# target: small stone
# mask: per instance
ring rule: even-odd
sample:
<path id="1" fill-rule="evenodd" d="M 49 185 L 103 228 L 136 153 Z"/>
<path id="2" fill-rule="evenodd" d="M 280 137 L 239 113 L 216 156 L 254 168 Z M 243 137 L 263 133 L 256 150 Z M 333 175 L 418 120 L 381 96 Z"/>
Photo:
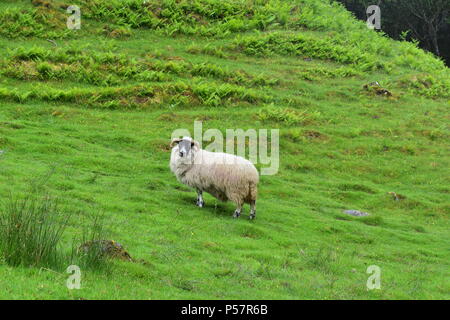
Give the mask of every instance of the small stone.
<path id="1" fill-rule="evenodd" d="M 395 192 L 389 192 L 387 193 L 393 197 L 393 200 L 398 201 L 406 199 L 406 196 L 399 194 Z"/>
<path id="2" fill-rule="evenodd" d="M 363 86 L 363 88 L 367 91 L 371 92 L 377 95 L 389 96 L 390 98 L 392 95 L 392 93 L 388 90 L 382 87 L 378 81 L 377 81 L 370 83 Z"/>
<path id="3" fill-rule="evenodd" d="M 354 216 L 368 216 L 369 214 L 370 213 L 364 212 L 363 212 L 356 210 L 343 210 L 343 213 Z"/>

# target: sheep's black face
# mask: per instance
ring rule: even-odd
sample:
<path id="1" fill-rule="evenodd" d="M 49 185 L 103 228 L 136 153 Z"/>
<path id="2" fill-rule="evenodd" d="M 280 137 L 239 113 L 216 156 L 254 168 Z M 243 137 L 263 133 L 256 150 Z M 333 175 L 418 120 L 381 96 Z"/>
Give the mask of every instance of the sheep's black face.
<path id="1" fill-rule="evenodd" d="M 190 152 L 192 147 L 194 146 L 194 142 L 190 141 L 192 140 L 183 139 L 178 143 L 179 149 L 179 155 L 180 157 L 184 157 L 188 156 Z"/>

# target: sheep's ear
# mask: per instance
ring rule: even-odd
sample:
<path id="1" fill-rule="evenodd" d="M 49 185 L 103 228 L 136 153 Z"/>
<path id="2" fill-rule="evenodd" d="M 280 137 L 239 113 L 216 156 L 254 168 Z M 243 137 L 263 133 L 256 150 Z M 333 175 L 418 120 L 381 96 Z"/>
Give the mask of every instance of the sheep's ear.
<path id="1" fill-rule="evenodd" d="M 170 146 L 170 148 L 172 148 L 182 140 L 183 139 L 175 138 L 173 139 L 172 140 Z"/>
<path id="2" fill-rule="evenodd" d="M 194 140 L 192 140 L 191 144 L 191 148 L 194 148 L 194 146 L 197 150 L 200 149 L 200 146 L 198 142 Z"/>

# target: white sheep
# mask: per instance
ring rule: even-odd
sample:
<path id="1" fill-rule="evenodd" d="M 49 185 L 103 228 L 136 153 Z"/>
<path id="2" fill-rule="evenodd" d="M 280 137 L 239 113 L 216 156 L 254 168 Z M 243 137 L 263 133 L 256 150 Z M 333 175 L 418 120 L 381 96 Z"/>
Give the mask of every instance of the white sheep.
<path id="1" fill-rule="evenodd" d="M 202 196 L 203 191 L 208 192 L 220 201 L 225 201 L 229 200 L 235 203 L 237 207 L 233 215 L 234 219 L 239 217 L 244 203 L 249 203 L 251 208 L 250 215 L 250 219 L 255 219 L 256 212 L 257 185 L 259 181 L 259 175 L 254 165 L 249 161 L 241 157 L 225 153 L 211 152 L 201 149 L 198 142 L 189 137 L 184 137 L 181 139 L 173 139 L 170 145 L 172 149 L 170 163 L 170 168 L 180 182 L 196 190 L 197 192 L 197 206 L 204 207 L 204 202 Z"/>

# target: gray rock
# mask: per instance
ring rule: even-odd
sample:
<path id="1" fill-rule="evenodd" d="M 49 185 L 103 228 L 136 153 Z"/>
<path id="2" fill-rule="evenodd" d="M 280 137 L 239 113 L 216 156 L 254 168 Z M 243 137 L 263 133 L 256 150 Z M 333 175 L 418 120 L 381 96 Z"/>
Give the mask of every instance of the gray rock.
<path id="1" fill-rule="evenodd" d="M 370 213 L 364 212 L 363 212 L 356 210 L 343 210 L 343 213 L 354 216 L 368 216 L 369 214 Z"/>

